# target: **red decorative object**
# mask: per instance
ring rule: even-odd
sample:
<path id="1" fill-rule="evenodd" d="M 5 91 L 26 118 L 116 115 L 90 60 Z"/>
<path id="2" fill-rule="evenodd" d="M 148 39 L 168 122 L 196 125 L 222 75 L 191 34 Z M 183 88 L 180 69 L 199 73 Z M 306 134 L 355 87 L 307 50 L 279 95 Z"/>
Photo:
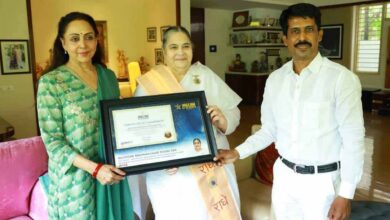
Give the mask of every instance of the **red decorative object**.
<path id="1" fill-rule="evenodd" d="M 279 156 L 278 152 L 276 149 L 274 144 L 272 144 L 263 150 L 257 153 L 255 161 L 255 168 L 257 173 L 259 177 L 258 180 L 263 183 L 267 185 L 272 185 L 273 181 L 273 166 L 276 160 Z"/>

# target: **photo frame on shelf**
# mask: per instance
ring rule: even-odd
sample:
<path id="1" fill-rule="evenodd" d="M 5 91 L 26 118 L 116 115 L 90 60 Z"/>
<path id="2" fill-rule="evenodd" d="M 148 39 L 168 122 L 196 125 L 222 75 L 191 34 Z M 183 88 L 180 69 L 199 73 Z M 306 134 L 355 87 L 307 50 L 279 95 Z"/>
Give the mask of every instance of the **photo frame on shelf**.
<path id="1" fill-rule="evenodd" d="M 160 30 L 161 41 L 163 41 L 163 36 L 165 32 L 170 26 L 162 26 L 161 25 Z"/>
<path id="2" fill-rule="evenodd" d="M 109 62 L 108 57 L 108 48 L 107 29 L 107 21 L 99 20 L 96 21 L 96 23 L 98 31 L 98 41 L 103 54 L 104 54 L 103 59 L 104 59 L 103 62 L 107 64 Z"/>
<path id="3" fill-rule="evenodd" d="M 343 36 L 343 24 L 337 24 L 333 25 L 324 25 L 320 28 L 323 30 L 323 35 L 322 40 L 319 45 L 319 50 L 322 56 L 326 57 L 330 59 L 342 59 Z"/>
<path id="4" fill-rule="evenodd" d="M 277 18 L 267 18 L 266 22 L 266 26 L 270 27 L 275 25 L 276 19 Z"/>
<path id="5" fill-rule="evenodd" d="M 10 40 L 0 40 L 0 47 L 1 67 L 3 75 L 12 74 L 31 73 L 30 56 L 29 49 L 28 40 Z"/>
<path id="6" fill-rule="evenodd" d="M 155 63 L 156 65 L 163 64 L 164 64 L 164 57 L 163 50 L 160 48 L 155 48 Z"/>
<path id="7" fill-rule="evenodd" d="M 273 43 L 274 44 L 278 43 L 282 43 L 280 35 L 282 34 L 279 32 L 267 32 L 267 40 L 269 40 L 269 43 Z"/>
<path id="8" fill-rule="evenodd" d="M 234 12 L 233 14 L 232 27 L 243 27 L 248 26 L 249 22 L 249 11 L 242 11 L 238 12 Z"/>
<path id="9" fill-rule="evenodd" d="M 157 28 L 155 27 L 148 27 L 147 30 L 147 42 L 156 42 L 157 40 Z"/>

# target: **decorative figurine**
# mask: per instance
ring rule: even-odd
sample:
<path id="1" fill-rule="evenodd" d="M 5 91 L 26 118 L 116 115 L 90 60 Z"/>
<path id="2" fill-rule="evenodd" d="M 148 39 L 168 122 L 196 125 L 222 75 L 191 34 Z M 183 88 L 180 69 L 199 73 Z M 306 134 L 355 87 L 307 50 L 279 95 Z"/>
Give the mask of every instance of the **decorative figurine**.
<path id="1" fill-rule="evenodd" d="M 240 54 L 236 54 L 236 57 L 234 61 L 233 61 L 231 66 L 229 66 L 229 70 L 231 71 L 240 72 L 246 72 L 246 70 L 245 63 L 241 61 L 241 56 Z"/>
<path id="2" fill-rule="evenodd" d="M 128 78 L 128 73 L 127 64 L 128 58 L 124 55 L 124 51 L 118 49 L 117 52 L 118 70 L 118 78 L 120 79 L 124 79 Z"/>
<path id="3" fill-rule="evenodd" d="M 256 60 L 252 62 L 251 67 L 251 71 L 252 73 L 256 73 L 260 72 L 259 67 L 259 62 Z"/>
<path id="4" fill-rule="evenodd" d="M 142 74 L 147 73 L 145 72 L 149 71 L 150 67 L 150 65 L 146 62 L 144 57 L 142 56 L 141 56 L 138 62 L 140 67 L 141 73 Z"/>
<path id="5" fill-rule="evenodd" d="M 268 61 L 267 54 L 264 52 L 260 52 L 260 58 L 259 67 L 259 71 L 262 73 L 267 73 L 268 71 Z"/>
<path id="6" fill-rule="evenodd" d="M 275 61 L 275 63 L 276 69 L 280 68 L 283 64 L 282 62 L 282 58 L 279 56 L 278 56 Z"/>

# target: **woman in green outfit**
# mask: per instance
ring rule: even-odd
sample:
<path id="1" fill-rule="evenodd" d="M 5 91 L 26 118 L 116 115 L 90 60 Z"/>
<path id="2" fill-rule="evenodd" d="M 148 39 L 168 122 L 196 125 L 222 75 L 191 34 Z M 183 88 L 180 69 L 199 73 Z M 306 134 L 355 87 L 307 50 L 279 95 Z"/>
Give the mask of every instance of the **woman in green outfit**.
<path id="1" fill-rule="evenodd" d="M 97 41 L 98 31 L 93 18 L 86 14 L 78 12 L 72 12 L 61 18 L 58 25 L 58 32 L 54 44 L 51 65 L 39 81 L 37 99 L 38 115 L 40 131 L 49 156 L 49 176 L 50 180 L 48 202 L 49 219 L 133 219 L 131 196 L 123 171 L 111 165 L 102 163 L 105 157 L 99 109 L 99 100 L 119 98 L 119 90 L 115 75 L 102 62 L 102 55 Z"/>

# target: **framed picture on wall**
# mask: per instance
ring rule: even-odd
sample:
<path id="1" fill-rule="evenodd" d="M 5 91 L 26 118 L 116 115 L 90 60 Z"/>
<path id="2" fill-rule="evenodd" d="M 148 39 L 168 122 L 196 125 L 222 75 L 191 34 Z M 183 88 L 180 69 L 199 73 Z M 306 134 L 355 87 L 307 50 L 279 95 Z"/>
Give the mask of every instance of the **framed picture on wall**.
<path id="1" fill-rule="evenodd" d="M 31 72 L 30 63 L 30 57 L 29 53 L 28 40 L 0 40 L 0 46 L 1 54 L 0 52 L 1 62 L 2 74 L 6 75 L 7 74 L 12 74 L 29 73 Z"/>
<path id="2" fill-rule="evenodd" d="M 321 27 L 323 31 L 323 35 L 322 40 L 319 45 L 319 50 L 322 56 L 332 59 L 342 59 L 343 34 L 343 24 L 337 24 L 335 25 L 325 25 Z"/>
<path id="3" fill-rule="evenodd" d="M 170 26 L 161 26 L 160 29 L 161 41 L 163 41 L 163 36 L 165 32 Z"/>
<path id="4" fill-rule="evenodd" d="M 155 63 L 156 65 L 163 64 L 164 64 L 164 57 L 163 50 L 160 48 L 155 48 Z"/>
<path id="5" fill-rule="evenodd" d="M 107 30 L 107 22 L 105 21 L 95 21 L 96 23 L 99 34 L 98 35 L 98 41 L 102 51 L 104 55 L 103 57 L 104 59 L 104 63 L 106 63 L 107 64 L 109 60 L 108 59 L 108 47 Z"/>
<path id="6" fill-rule="evenodd" d="M 147 30 L 147 41 L 150 42 L 156 42 L 157 40 L 157 28 L 155 27 L 148 27 Z"/>

